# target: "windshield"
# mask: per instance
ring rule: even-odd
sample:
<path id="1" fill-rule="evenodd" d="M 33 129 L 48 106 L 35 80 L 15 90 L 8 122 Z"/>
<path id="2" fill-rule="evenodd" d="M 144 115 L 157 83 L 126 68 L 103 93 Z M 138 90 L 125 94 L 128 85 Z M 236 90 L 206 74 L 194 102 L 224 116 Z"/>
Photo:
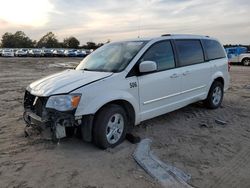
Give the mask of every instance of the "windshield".
<path id="1" fill-rule="evenodd" d="M 123 70 L 129 63 L 133 58 L 145 44 L 147 42 L 143 41 L 131 41 L 129 42 L 120 42 L 107 44 L 101 47 L 88 56 L 78 65 L 76 69 L 79 70 L 97 71 L 108 72 L 119 72 Z"/>

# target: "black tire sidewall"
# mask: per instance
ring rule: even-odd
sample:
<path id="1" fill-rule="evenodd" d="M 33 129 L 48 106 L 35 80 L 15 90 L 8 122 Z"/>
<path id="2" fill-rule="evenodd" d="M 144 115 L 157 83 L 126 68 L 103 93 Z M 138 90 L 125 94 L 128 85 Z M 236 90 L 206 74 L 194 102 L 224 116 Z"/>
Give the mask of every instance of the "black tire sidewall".
<path id="1" fill-rule="evenodd" d="M 250 60 L 249 58 L 246 58 L 242 61 L 244 66 L 248 66 L 250 65 L 245 63 Z"/>
<path id="2" fill-rule="evenodd" d="M 207 107 L 211 109 L 215 109 L 219 107 L 221 104 L 223 100 L 224 92 L 223 84 L 221 82 L 215 81 L 212 85 L 209 91 L 208 97 L 207 98 L 205 102 L 206 102 Z M 220 101 L 216 106 L 213 102 L 213 92 L 216 87 L 220 87 L 222 94 Z"/>
<path id="3" fill-rule="evenodd" d="M 110 147 L 114 147 L 122 142 L 125 138 L 128 126 L 128 118 L 124 109 L 118 105 L 113 105 L 113 104 L 102 108 L 96 115 L 95 120 L 94 118 L 93 136 L 93 140 L 95 145 L 102 149 L 105 149 Z M 124 127 L 123 132 L 120 138 L 116 143 L 112 144 L 111 144 L 107 141 L 106 134 L 106 130 L 108 122 L 112 115 L 116 114 L 117 112 L 123 116 L 124 123 Z"/>

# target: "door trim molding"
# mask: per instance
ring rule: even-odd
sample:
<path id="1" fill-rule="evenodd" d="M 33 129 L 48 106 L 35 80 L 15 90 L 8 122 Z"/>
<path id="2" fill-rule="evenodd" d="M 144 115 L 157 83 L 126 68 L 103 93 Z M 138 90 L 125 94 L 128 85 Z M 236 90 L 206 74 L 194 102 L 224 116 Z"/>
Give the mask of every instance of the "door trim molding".
<path id="1" fill-rule="evenodd" d="M 206 87 L 206 85 L 201 85 L 203 86 L 196 87 L 191 89 L 176 93 L 169 95 L 154 99 L 143 102 L 144 105 L 159 101 L 165 99 L 179 95 L 193 91 L 201 89 Z"/>

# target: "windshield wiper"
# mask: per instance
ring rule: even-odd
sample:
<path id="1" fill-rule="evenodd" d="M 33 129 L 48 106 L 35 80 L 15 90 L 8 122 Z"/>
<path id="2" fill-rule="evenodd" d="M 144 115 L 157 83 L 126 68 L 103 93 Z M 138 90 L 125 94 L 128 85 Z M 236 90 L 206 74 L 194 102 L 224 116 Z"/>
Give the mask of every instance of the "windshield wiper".
<path id="1" fill-rule="evenodd" d="M 91 71 L 96 71 L 96 70 L 85 68 L 80 70 Z"/>
<path id="2" fill-rule="evenodd" d="M 102 69 L 91 69 L 85 68 L 80 70 L 90 71 L 101 72 L 113 72 L 111 71 L 106 71 Z"/>

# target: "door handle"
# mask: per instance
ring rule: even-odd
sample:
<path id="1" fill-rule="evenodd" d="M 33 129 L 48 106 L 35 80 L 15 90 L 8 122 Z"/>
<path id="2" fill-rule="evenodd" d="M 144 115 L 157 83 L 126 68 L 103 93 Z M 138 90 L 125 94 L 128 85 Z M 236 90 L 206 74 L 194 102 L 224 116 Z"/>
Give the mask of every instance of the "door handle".
<path id="1" fill-rule="evenodd" d="M 180 76 L 176 73 L 173 74 L 169 77 L 172 78 L 176 78 Z"/>
<path id="2" fill-rule="evenodd" d="M 190 72 L 191 71 L 186 71 L 182 74 L 185 76 L 189 74 Z"/>

